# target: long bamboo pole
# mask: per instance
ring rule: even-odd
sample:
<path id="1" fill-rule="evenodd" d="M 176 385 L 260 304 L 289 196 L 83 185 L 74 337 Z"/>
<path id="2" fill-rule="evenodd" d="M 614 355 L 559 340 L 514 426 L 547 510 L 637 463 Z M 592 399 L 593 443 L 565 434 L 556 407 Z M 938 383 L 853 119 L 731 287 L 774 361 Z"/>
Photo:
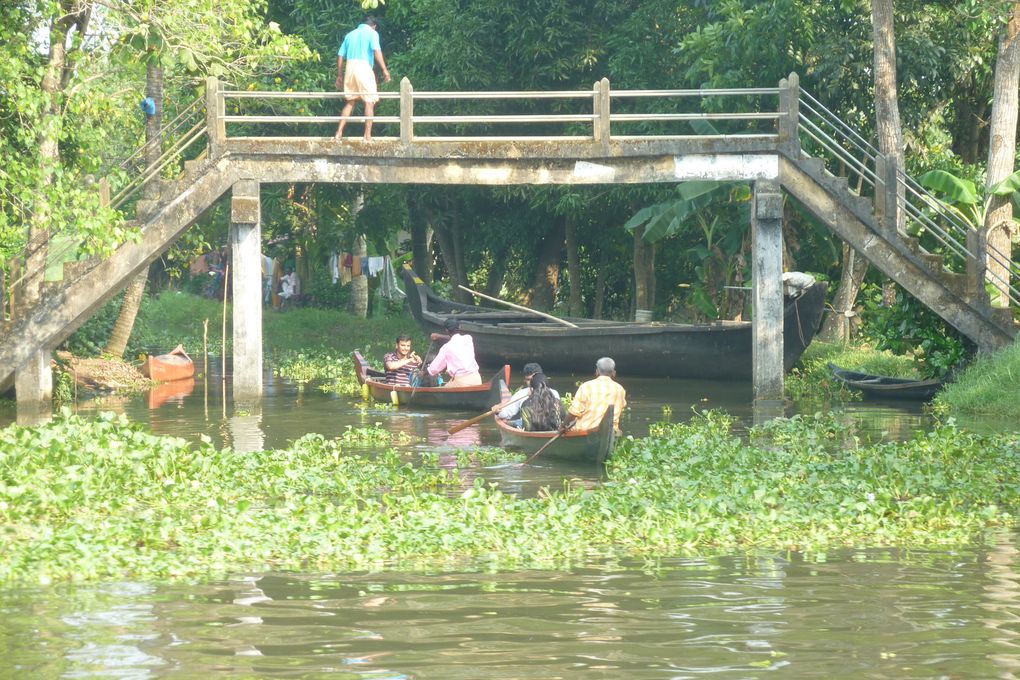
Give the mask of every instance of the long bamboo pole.
<path id="1" fill-rule="evenodd" d="M 473 290 L 462 285 L 458 285 L 459 288 L 480 297 L 509 307 L 521 311 L 533 314 L 550 320 L 565 326 L 578 329 L 577 325 L 563 319 L 519 305 L 501 300 Z"/>

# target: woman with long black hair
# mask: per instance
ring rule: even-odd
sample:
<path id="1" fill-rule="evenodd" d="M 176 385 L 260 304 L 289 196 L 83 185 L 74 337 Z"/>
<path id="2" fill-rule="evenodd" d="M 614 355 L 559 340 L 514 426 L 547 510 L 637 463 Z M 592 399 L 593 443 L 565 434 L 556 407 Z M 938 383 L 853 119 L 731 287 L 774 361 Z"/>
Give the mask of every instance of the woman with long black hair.
<path id="1" fill-rule="evenodd" d="M 523 423 L 523 429 L 531 431 L 553 431 L 558 430 L 565 416 L 565 411 L 561 401 L 549 387 L 545 375 L 541 373 L 536 373 L 530 379 L 531 395 L 523 402 L 520 412 Z"/>

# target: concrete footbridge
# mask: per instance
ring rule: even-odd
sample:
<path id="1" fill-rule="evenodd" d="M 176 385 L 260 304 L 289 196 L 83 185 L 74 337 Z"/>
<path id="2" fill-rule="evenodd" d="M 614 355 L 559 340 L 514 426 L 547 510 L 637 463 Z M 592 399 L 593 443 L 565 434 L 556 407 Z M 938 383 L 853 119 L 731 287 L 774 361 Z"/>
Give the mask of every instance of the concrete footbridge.
<path id="1" fill-rule="evenodd" d="M 471 185 L 675 183 L 695 178 L 752 183 L 754 386 L 756 397 L 771 398 L 783 394 L 782 301 L 782 224 L 784 193 L 794 197 L 867 260 L 986 351 L 1011 343 L 1016 333 L 1011 310 L 1020 305 L 1020 266 L 1007 255 L 985 248 L 982 234 L 961 220 L 800 86 L 794 73 L 773 88 L 670 90 L 615 90 L 605 78 L 586 91 L 520 92 L 416 92 L 405 78 L 398 92 L 381 92 L 380 114 L 374 118 L 377 137 L 332 139 L 338 116 L 308 113 L 343 97 L 338 93 L 230 90 L 214 79 L 207 80 L 205 94 L 171 123 L 159 162 L 137 169 L 122 186 L 99 185 L 111 206 L 136 214 L 141 240 L 121 245 L 108 259 L 66 263 L 61 281 L 46 281 L 31 271 L 21 279 L 38 288 L 34 305 L 4 304 L 0 327 L 0 385 L 14 375 L 19 405 L 49 400 L 51 390 L 50 357 L 53 349 L 151 263 L 217 201 L 230 192 L 233 300 L 233 385 L 235 396 L 259 397 L 262 389 L 262 331 L 260 185 L 266 183 L 440 184 Z M 503 100 L 523 110 L 510 116 L 480 113 L 490 100 Z M 997 306 L 990 305 L 985 282 L 999 291 Z M 924 242 L 908 234 L 924 233 Z"/>

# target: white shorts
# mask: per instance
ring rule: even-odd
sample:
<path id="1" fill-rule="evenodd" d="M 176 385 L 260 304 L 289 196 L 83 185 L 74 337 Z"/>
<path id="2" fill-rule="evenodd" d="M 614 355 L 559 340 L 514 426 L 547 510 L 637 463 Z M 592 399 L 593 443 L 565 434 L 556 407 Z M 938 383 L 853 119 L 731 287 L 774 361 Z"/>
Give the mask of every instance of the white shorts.
<path id="1" fill-rule="evenodd" d="M 380 99 L 377 93 L 377 87 L 374 69 L 366 60 L 348 60 L 345 70 L 345 74 L 343 83 L 346 101 L 354 101 L 360 99 L 366 103 L 376 103 Z"/>

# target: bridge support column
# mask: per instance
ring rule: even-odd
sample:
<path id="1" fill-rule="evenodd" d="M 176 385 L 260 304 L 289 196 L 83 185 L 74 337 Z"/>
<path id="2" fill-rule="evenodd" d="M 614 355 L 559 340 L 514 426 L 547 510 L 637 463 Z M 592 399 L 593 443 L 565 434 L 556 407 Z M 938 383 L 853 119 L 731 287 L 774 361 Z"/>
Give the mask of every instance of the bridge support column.
<path id="1" fill-rule="evenodd" d="M 752 268 L 753 302 L 752 333 L 753 389 L 755 401 L 782 399 L 784 394 L 784 360 L 783 331 L 784 327 L 782 277 L 782 233 L 783 197 L 777 181 L 772 180 L 757 180 L 754 185 L 752 220 Z"/>
<path id="2" fill-rule="evenodd" d="M 17 416 L 17 422 L 21 425 L 32 425 L 49 419 L 52 413 L 52 393 L 53 383 L 51 365 L 51 351 L 45 349 L 34 352 L 25 364 L 15 371 L 15 385 Z"/>
<path id="3" fill-rule="evenodd" d="M 262 393 L 263 362 L 262 351 L 262 308 L 261 239 L 259 182 L 252 180 L 243 180 L 234 184 L 231 206 L 230 242 L 232 255 L 233 321 L 233 335 L 232 380 L 234 399 L 258 399 Z"/>

